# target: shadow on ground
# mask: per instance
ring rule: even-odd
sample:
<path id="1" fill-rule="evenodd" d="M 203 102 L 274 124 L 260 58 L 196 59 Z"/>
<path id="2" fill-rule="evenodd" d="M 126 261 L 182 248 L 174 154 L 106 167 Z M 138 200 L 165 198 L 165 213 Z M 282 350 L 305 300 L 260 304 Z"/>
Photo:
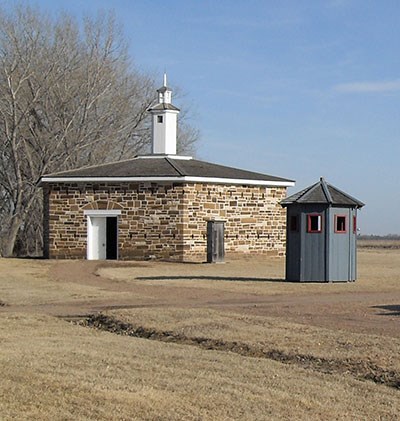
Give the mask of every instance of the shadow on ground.
<path id="1" fill-rule="evenodd" d="M 378 305 L 376 306 L 372 306 L 372 308 L 374 308 L 384 310 L 384 312 L 378 313 L 378 315 L 391 316 L 400 316 L 400 305 Z"/>
<path id="2" fill-rule="evenodd" d="M 275 278 L 265 278 L 243 277 L 234 277 L 212 276 L 146 276 L 144 277 L 137 277 L 134 279 L 141 280 L 208 280 L 223 281 L 252 282 L 276 282 L 280 283 L 284 282 L 288 282 L 283 279 Z"/>

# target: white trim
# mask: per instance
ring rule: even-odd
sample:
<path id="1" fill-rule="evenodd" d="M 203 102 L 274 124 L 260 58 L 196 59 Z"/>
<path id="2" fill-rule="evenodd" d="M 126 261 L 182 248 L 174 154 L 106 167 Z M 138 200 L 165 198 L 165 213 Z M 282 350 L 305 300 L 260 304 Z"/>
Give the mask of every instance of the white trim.
<path id="1" fill-rule="evenodd" d="M 291 187 L 295 185 L 295 183 L 290 181 L 270 181 L 262 180 L 240 179 L 231 179 L 207 177 L 183 177 L 185 181 L 194 182 L 204 182 L 220 184 L 230 184 L 249 185 L 272 186 Z"/>
<path id="2" fill-rule="evenodd" d="M 167 158 L 179 160 L 191 160 L 194 158 L 191 156 L 184 156 L 169 154 L 155 154 L 151 155 L 140 155 L 133 159 L 162 159 Z"/>
<path id="3" fill-rule="evenodd" d="M 93 210 L 89 209 L 91 210 L 84 210 L 84 215 L 87 216 L 99 217 L 116 216 L 121 215 L 121 210 Z"/>
<path id="4" fill-rule="evenodd" d="M 166 109 L 148 109 L 147 111 L 154 115 L 161 114 L 165 114 L 169 113 L 174 114 L 178 114 L 180 113 L 180 109 L 176 110 L 168 109 L 168 108 Z"/>
<path id="5" fill-rule="evenodd" d="M 229 184 L 240 185 L 249 185 L 273 187 L 293 187 L 296 183 L 293 181 L 272 181 L 262 180 L 238 179 L 206 177 L 183 176 L 181 177 L 43 177 L 41 182 L 118 182 L 178 182 L 182 183 L 186 182 L 201 183 Z"/>

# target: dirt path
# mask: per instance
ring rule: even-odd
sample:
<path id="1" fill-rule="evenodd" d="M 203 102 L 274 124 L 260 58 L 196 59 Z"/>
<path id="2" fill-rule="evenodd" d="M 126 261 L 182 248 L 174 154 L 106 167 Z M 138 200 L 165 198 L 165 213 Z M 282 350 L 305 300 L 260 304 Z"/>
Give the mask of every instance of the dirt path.
<path id="1" fill-rule="evenodd" d="M 103 263 L 84 261 L 54 261 L 48 263 L 48 277 L 51 282 L 60 285 L 71 285 L 75 284 L 101 292 L 101 296 L 86 297 L 34 304 L 0 306 L 0 312 L 16 311 L 42 313 L 64 316 L 91 314 L 104 310 L 126 308 L 156 307 L 209 308 L 254 315 L 278 317 L 284 320 L 323 327 L 398 337 L 400 333 L 400 289 L 378 291 L 349 284 L 340 286 L 287 284 L 281 281 L 282 267 L 281 263 L 273 263 L 269 271 L 275 278 L 265 278 L 265 264 L 255 261 L 250 264 L 252 269 L 247 278 L 252 278 L 252 282 L 242 282 L 246 277 L 241 267 L 249 268 L 248 262 L 235 262 L 223 266 L 168 264 L 164 263 L 132 262 Z M 122 275 L 114 279 L 110 279 L 103 274 L 114 269 L 117 274 L 122 270 Z M 236 282 L 212 282 L 218 280 L 234 280 Z"/>
<path id="2" fill-rule="evenodd" d="M 277 317 L 290 321 L 323 327 L 348 330 L 360 333 L 373 333 L 397 337 L 400 335 L 400 289 L 396 291 L 354 291 L 351 284 L 347 284 L 349 291 L 346 291 L 346 284 L 339 293 L 335 289 L 323 290 L 329 285 L 315 285 L 315 291 L 311 284 L 308 293 L 293 293 L 293 285 L 290 292 L 269 295 L 269 290 L 278 283 L 284 285 L 279 278 L 267 280 L 262 269 L 263 263 L 256 260 L 249 277 L 256 275 L 252 280 L 261 279 L 263 284 L 259 289 L 246 292 L 245 286 L 237 291 L 226 289 L 215 289 L 212 283 L 196 283 L 192 287 L 190 281 L 185 282 L 186 278 L 193 280 L 207 278 L 204 274 L 209 268 L 201 265 L 180 266 L 178 284 L 174 282 L 170 285 L 167 280 L 176 278 L 176 265 L 171 265 L 170 273 L 165 273 L 165 269 L 157 270 L 157 264 L 135 263 L 126 263 L 125 267 L 146 273 L 147 268 L 156 267 L 157 276 L 141 276 L 142 281 L 131 282 L 123 281 L 117 282 L 97 275 L 105 265 L 88 262 L 79 262 L 72 271 L 67 265 L 60 263 L 53 268 L 53 275 L 75 282 L 85 281 L 109 290 L 128 292 L 124 302 L 116 302 L 88 303 L 87 312 L 98 311 L 102 309 L 149 306 L 176 307 L 206 307 L 255 315 Z M 217 268 L 217 272 L 231 278 L 241 279 L 240 272 L 236 266 L 237 262 L 232 262 L 232 267 L 226 266 Z M 148 281 L 156 280 L 161 278 L 166 281 L 149 285 Z M 274 276 L 280 275 L 279 270 L 272 271 Z M 226 278 L 216 274 L 215 279 Z M 264 294 L 259 292 L 260 288 L 264 290 Z M 141 296 L 152 297 L 145 299 Z"/>

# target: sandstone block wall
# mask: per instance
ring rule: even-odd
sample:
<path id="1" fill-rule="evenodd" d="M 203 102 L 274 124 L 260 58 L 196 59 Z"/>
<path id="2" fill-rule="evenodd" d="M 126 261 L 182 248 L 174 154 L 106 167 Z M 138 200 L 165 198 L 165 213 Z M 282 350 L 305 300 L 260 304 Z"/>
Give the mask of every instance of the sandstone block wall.
<path id="1" fill-rule="evenodd" d="M 285 222 L 286 211 L 278 204 L 286 195 L 286 188 L 274 188 L 204 184 L 108 183 L 52 183 L 44 187 L 44 217 L 45 247 L 44 256 L 51 258 L 85 258 L 87 245 L 87 217 L 83 214 L 86 209 L 119 209 L 121 213 L 118 222 L 118 253 L 120 259 L 142 259 L 151 257 L 182 261 L 204 261 L 206 257 L 206 222 L 211 219 L 225 219 L 225 248 L 227 255 L 237 253 L 264 254 L 283 257 L 285 249 Z"/>
<path id="2" fill-rule="evenodd" d="M 184 203 L 185 215 L 183 219 L 183 233 L 184 241 L 190 250 L 190 256 L 200 258 L 205 256 L 207 240 L 206 235 L 206 221 L 213 219 L 225 220 L 225 254 L 265 254 L 273 256 L 284 256 L 285 252 L 286 218 L 286 211 L 279 204 L 282 199 L 286 197 L 286 188 L 270 188 L 250 186 L 236 186 L 197 184 L 185 185 Z"/>

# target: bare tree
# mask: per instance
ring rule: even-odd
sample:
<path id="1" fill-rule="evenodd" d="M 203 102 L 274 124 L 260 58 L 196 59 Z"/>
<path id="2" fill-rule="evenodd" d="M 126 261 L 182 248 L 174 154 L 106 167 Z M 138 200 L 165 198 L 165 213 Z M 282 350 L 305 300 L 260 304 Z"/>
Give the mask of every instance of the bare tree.
<path id="1" fill-rule="evenodd" d="M 38 183 L 42 174 L 128 158 L 148 149 L 150 140 L 149 120 L 146 111 L 154 100 L 155 86 L 152 78 L 135 70 L 130 62 L 123 36 L 119 31 L 112 15 L 100 15 L 95 19 L 86 18 L 82 26 L 70 16 L 64 14 L 57 19 L 51 19 L 30 7 L 18 6 L 10 13 L 0 10 L 0 194 L 1 250 L 3 255 L 10 256 L 16 251 L 23 253 L 41 249 L 41 196 Z M 183 120 L 178 141 L 180 151 L 192 150 L 198 136 L 198 132 Z"/>

